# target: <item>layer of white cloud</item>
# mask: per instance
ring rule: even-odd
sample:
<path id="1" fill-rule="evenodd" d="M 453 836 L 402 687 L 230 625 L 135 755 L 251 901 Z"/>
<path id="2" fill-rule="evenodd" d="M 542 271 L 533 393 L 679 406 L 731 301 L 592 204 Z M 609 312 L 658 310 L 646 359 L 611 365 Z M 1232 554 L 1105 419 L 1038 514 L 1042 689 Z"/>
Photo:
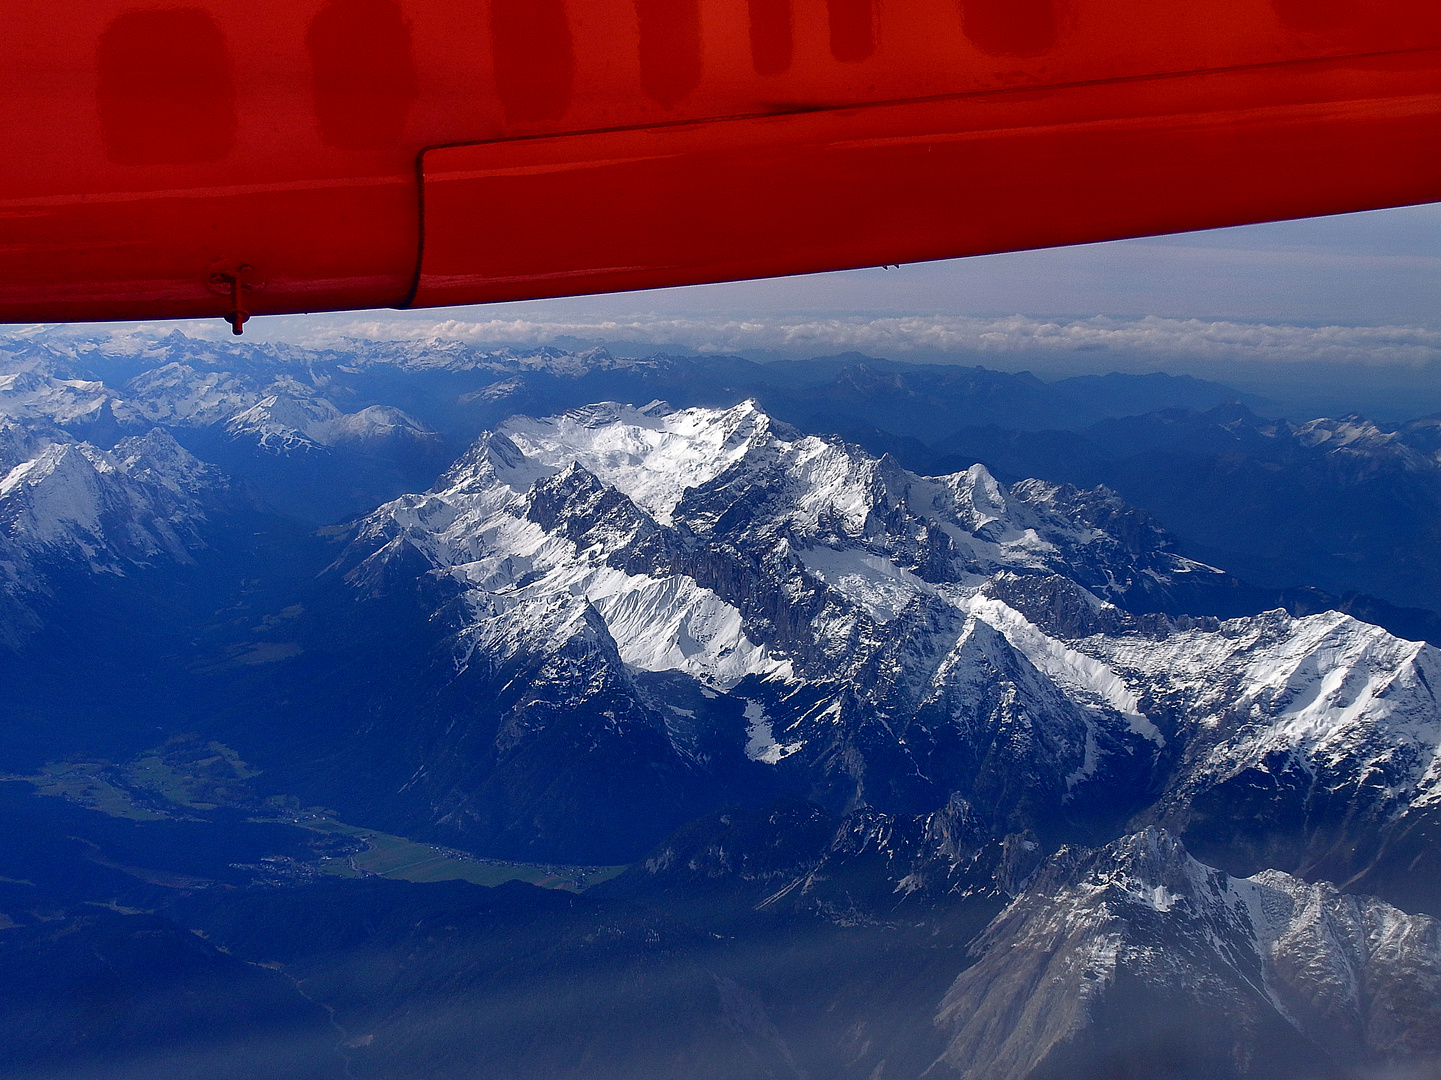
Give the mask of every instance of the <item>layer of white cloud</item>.
<path id="1" fill-rule="evenodd" d="M 876 268 L 790 278 L 443 310 L 255 318 L 246 337 L 324 346 L 355 338 L 404 340 L 457 339 L 481 345 L 605 342 L 626 350 L 667 347 L 758 356 L 810 356 L 852 351 L 903 359 L 1044 368 L 1182 366 L 1219 375 L 1264 364 L 1276 373 L 1309 365 L 1367 370 L 1441 368 L 1441 203 L 1352 215 L 915 265 L 887 272 Z M 219 319 L 178 324 L 187 334 L 226 339 L 229 330 Z M 147 329 L 166 333 L 174 324 L 151 324 Z"/>
<path id="2" fill-rule="evenodd" d="M 743 318 L 720 315 L 639 314 L 626 317 L 423 319 L 414 314 L 291 320 L 270 328 L 266 336 L 314 347 L 341 346 L 349 339 L 412 341 L 457 340 L 477 345 L 543 345 L 572 340 L 680 347 L 706 354 L 779 353 L 797 355 L 823 355 L 851 351 L 899 359 L 1003 361 L 1010 357 L 1044 360 L 1047 355 L 1068 356 L 1092 351 L 1159 361 L 1184 359 L 1216 362 L 1329 363 L 1421 367 L 1441 362 L 1441 328 L 1418 326 L 1308 326 L 1156 317 L 1055 319 L 1018 315 L 1001 318 L 950 315 L 858 316 L 762 316 Z M 185 333 L 222 340 L 228 336 L 223 324 L 185 323 Z"/>

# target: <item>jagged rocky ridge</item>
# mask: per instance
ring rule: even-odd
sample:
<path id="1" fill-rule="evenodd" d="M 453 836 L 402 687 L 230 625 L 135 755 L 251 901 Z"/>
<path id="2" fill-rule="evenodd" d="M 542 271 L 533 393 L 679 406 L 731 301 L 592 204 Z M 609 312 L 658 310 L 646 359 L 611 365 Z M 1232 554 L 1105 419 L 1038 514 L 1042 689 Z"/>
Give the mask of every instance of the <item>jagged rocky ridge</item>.
<path id="1" fill-rule="evenodd" d="M 632 796 L 590 857 L 632 857 L 665 829 L 713 806 L 791 794 L 830 808 L 918 822 L 948 806 L 968 822 L 970 850 L 1027 832 L 1043 843 L 1106 840 L 1131 823 L 1162 822 L 1235 874 L 1273 867 L 1396 892 L 1392 849 L 1435 819 L 1441 713 L 1434 696 L 1438 653 L 1333 612 L 1296 620 L 1280 612 L 1226 621 L 1162 614 L 1198 580 L 1225 588 L 1226 575 L 1173 554 L 1164 533 L 1110 494 L 1029 481 L 1004 487 L 981 468 L 925 479 L 838 441 L 798 435 L 748 403 L 726 411 L 597 406 L 546 420 L 514 417 L 480 440 L 430 492 L 390 502 L 361 523 L 334 574 L 358 600 L 422 579 L 450 699 L 428 707 L 390 700 L 414 756 L 393 766 L 428 819 L 482 843 L 521 844 L 493 824 L 523 805 L 541 834 L 577 857 L 597 833 L 550 833 L 586 790 L 631 786 Z M 553 772 L 559 744 L 587 747 L 586 761 Z M 546 795 L 564 774 L 569 794 L 548 812 Z"/>
<path id="2" fill-rule="evenodd" d="M 1197 1078 L 1238 1075 L 1309 1077 L 1352 1075 L 1389 1065 L 1406 1068 L 1404 1075 L 1431 1075 L 1441 1060 L 1441 924 L 1425 916 L 1407 915 L 1375 899 L 1344 895 L 1327 883 L 1311 884 L 1273 869 L 1239 880 L 1196 862 L 1169 834 L 1153 827 L 1096 850 L 1064 849 L 1051 858 L 971 946 L 977 962 L 956 978 L 935 1017 L 947 1045 L 926 1076 L 1022 1080 L 1039 1077 L 1128 1075 L 1139 1071 Z"/>
<path id="3" fill-rule="evenodd" d="M 1441 1064 L 1441 923 L 1378 901 L 1270 869 L 1241 879 L 1197 862 L 1170 833 L 1153 826 L 1096 848 L 1069 845 L 1044 858 L 1033 840 L 1018 835 L 985 847 L 958 805 L 911 824 L 858 812 L 839 822 L 813 806 L 797 803 L 719 814 L 679 831 L 606 891 L 722 914 L 720 925 L 732 930 L 759 916 L 805 912 L 842 926 L 970 940 L 969 957 L 948 987 L 912 1003 L 925 1022 L 865 1066 L 855 1061 L 856 1074 L 997 1080 L 1116 1076 L 1318 1078 L 1386 1075 L 1430 1077 Z M 998 912 L 979 933 L 967 928 L 964 913 L 988 909 Z M 928 854 L 897 880 L 898 854 Z M 949 897 L 939 904 L 939 880 L 950 881 Z"/>

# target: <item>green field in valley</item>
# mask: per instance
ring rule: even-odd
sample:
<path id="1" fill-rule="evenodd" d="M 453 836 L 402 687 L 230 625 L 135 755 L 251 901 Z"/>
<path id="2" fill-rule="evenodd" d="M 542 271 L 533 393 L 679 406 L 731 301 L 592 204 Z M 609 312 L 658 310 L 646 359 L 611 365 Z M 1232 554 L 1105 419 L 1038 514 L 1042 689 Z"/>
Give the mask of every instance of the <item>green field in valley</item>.
<path id="1" fill-rule="evenodd" d="M 319 872 L 349 877 L 378 876 L 417 882 L 460 880 L 491 887 L 514 879 L 547 888 L 578 891 L 618 875 L 626 866 L 562 866 L 490 860 L 449 847 L 421 842 L 344 822 L 326 807 L 301 807 L 298 800 L 280 795 L 257 799 L 248 782 L 257 774 L 232 749 L 216 742 L 178 737 L 128 762 L 66 761 L 48 763 L 37 775 L 6 778 L 28 782 L 38 795 L 60 797 L 111 816 L 139 821 L 185 818 L 203 820 L 204 813 L 222 807 L 246 809 L 255 820 L 296 825 L 330 838 L 344 837 L 353 841 L 353 850 L 344 855 L 319 854 L 311 865 Z"/>
<path id="2" fill-rule="evenodd" d="M 481 859 L 463 852 L 350 825 L 331 819 L 304 822 L 306 827 L 323 832 L 351 836 L 367 845 L 365 850 L 344 858 L 330 858 L 321 865 L 326 872 L 343 876 L 361 876 L 369 874 L 418 882 L 463 880 L 492 887 L 514 879 L 543 887 L 577 891 L 618 875 L 626 866 L 581 867 L 518 863 Z"/>

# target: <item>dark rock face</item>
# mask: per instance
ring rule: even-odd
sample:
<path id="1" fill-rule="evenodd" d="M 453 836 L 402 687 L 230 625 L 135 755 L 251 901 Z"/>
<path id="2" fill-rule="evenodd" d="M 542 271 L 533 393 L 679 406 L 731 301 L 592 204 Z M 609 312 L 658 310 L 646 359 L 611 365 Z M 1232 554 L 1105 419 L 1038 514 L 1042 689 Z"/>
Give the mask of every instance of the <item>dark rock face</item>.
<path id="1" fill-rule="evenodd" d="M 517 857 L 537 854 L 560 861 L 626 861 L 642 851 L 632 822 L 647 817 L 659 824 L 677 824 L 695 815 L 704 782 L 672 743 L 660 715 L 645 706 L 600 618 L 587 609 L 570 635 L 545 655 L 523 654 L 495 667 L 473 663 L 453 687 L 463 702 L 484 707 L 480 717 L 469 716 L 432 750 L 436 760 L 463 763 L 462 769 L 416 780 L 436 801 L 436 824 L 485 841 L 495 850 Z"/>

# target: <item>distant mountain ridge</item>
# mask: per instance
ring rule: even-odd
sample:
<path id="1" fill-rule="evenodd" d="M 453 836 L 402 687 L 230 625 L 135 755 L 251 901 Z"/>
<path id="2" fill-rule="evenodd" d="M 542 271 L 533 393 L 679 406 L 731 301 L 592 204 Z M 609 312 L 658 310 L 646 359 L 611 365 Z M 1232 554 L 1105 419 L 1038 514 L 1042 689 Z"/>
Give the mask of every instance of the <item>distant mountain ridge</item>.
<path id="1" fill-rule="evenodd" d="M 756 396 L 769 411 L 810 429 L 854 425 L 864 420 L 931 441 L 968 424 L 990 424 L 1034 430 L 1082 427 L 1105 418 L 1144 413 L 1167 407 L 1205 408 L 1236 399 L 1263 406 L 1265 400 L 1189 376 L 1108 374 L 1044 382 L 1027 372 L 1012 374 L 975 367 L 905 364 L 856 354 L 762 365 L 732 356 L 619 358 L 602 348 L 574 352 L 546 347 L 526 349 L 477 347 L 454 341 L 392 342 L 350 341 L 331 349 L 202 342 L 174 332 L 165 337 L 87 341 L 45 336 L 9 341 L 0 348 L 0 368 L 26 373 L 24 379 L 71 383 L 69 396 L 134 398 L 133 408 L 155 423 L 210 424 L 253 404 L 268 382 L 306 395 L 330 385 L 344 396 L 376 388 L 399 375 L 439 391 L 464 378 L 471 388 L 457 395 L 472 407 L 470 422 L 489 427 L 499 417 L 483 408 L 509 402 L 511 412 L 533 411 L 538 399 L 548 403 L 543 413 L 612 397 L 614 388 L 628 384 L 632 393 L 653 386 L 653 397 L 682 397 L 682 404 L 730 405 Z M 468 421 L 450 402 L 432 400 L 429 409 L 446 432 Z M 697 395 L 729 395 L 731 400 L 695 400 Z"/>

